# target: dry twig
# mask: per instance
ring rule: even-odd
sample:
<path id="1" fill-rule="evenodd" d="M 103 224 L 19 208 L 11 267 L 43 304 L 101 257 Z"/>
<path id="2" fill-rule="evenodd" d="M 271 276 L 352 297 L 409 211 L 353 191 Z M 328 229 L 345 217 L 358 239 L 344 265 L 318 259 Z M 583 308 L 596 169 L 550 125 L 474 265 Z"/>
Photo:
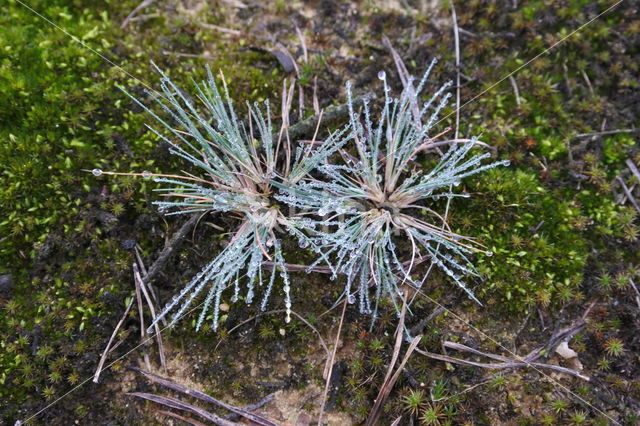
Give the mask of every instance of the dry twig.
<path id="1" fill-rule="evenodd" d="M 549 364 L 534 362 L 548 352 L 562 341 L 568 341 L 586 325 L 586 318 L 595 305 L 596 301 L 593 301 L 581 316 L 569 326 L 554 333 L 546 344 L 532 351 L 522 359 L 517 360 L 499 355 L 486 353 L 480 351 L 458 343 L 450 342 L 444 342 L 444 347 L 452 349 L 465 351 L 473 354 L 500 361 L 499 363 L 481 363 L 434 353 L 417 349 L 416 352 L 433 359 L 448 362 L 455 364 L 491 369 L 508 370 L 518 368 L 529 367 L 549 369 L 572 375 L 584 380 L 589 381 L 589 377 L 575 370 L 559 366 Z"/>
<path id="2" fill-rule="evenodd" d="M 250 412 L 262 407 L 272 401 L 275 397 L 275 393 L 271 393 L 259 401 L 255 403 L 244 406 L 242 410 Z M 237 420 L 242 415 L 235 413 L 233 413 L 226 416 L 225 418 L 229 420 Z"/>
<path id="3" fill-rule="evenodd" d="M 133 10 L 125 19 L 122 23 L 120 28 L 124 29 L 129 23 L 137 14 L 139 11 L 151 5 L 151 4 L 155 2 L 155 0 L 144 0 L 135 8 Z"/>
<path id="4" fill-rule="evenodd" d="M 321 425 L 328 394 L 334 362 L 344 319 L 347 305 L 348 298 L 345 298 L 343 304 L 343 308 L 335 340 L 333 349 L 329 358 L 328 356 L 327 362 L 325 366 L 325 372 L 326 380 L 325 387 L 323 392 L 318 421 L 318 425 Z"/>
<path id="5" fill-rule="evenodd" d="M 631 159 L 627 159 L 625 162 L 625 163 L 628 167 L 632 173 L 636 178 L 636 179 L 640 184 L 640 172 L 635 164 Z"/>
<path id="6" fill-rule="evenodd" d="M 590 378 L 574 370 L 567 368 L 554 365 L 534 362 L 518 361 L 496 355 L 484 353 L 469 347 L 451 342 L 445 342 L 445 346 L 455 349 L 462 350 L 494 359 L 500 359 L 504 361 L 497 363 L 483 363 L 471 361 L 433 353 L 417 349 L 415 351 L 430 358 L 455 364 L 477 367 L 488 369 L 512 369 L 526 367 L 530 367 L 550 369 L 578 377 L 586 381 L 590 381 Z M 456 347 L 451 346 L 456 344 Z"/>
<path id="7" fill-rule="evenodd" d="M 509 79 L 513 88 L 517 106 L 521 106 L 521 101 L 519 93 L 519 90 L 515 79 L 513 76 L 509 76 Z"/>
<path id="8" fill-rule="evenodd" d="M 127 393 L 129 395 L 148 400 L 172 408 L 193 413 L 198 415 L 212 422 L 217 425 L 224 426 L 239 426 L 240 424 L 222 418 L 214 414 L 195 406 L 176 399 L 152 394 L 139 392 Z"/>
<path id="9" fill-rule="evenodd" d="M 145 284 L 149 283 L 156 278 L 157 275 L 161 272 L 168 261 L 175 253 L 184 238 L 193 227 L 199 219 L 199 215 L 193 215 L 188 221 L 183 224 L 166 245 L 157 259 L 149 269 L 148 273 L 144 276 L 143 280 Z"/>
<path id="10" fill-rule="evenodd" d="M 637 287 L 633 280 L 630 278 L 629 277 L 629 281 L 635 293 L 635 300 L 637 304 L 639 309 L 640 309 L 640 292 Z"/>
<path id="11" fill-rule="evenodd" d="M 146 301 L 152 317 L 152 322 L 154 322 L 155 334 L 157 340 L 158 346 L 159 355 L 161 366 L 166 373 L 166 366 L 163 343 L 161 334 L 160 325 L 157 323 L 155 323 L 156 315 L 154 306 L 145 286 L 144 282 L 140 274 L 138 266 L 135 262 L 133 265 L 134 277 L 136 284 L 139 288 L 143 294 Z"/>
<path id="12" fill-rule="evenodd" d="M 194 426 L 206 426 L 205 424 L 194 419 L 188 418 L 167 410 L 155 410 L 156 413 L 181 420 L 186 423 L 188 423 Z"/>
<path id="13" fill-rule="evenodd" d="M 247 419 L 254 423 L 265 426 L 277 426 L 273 422 L 261 416 L 223 402 L 214 398 L 209 395 L 195 389 L 189 388 L 162 377 L 136 367 L 127 367 L 130 369 L 141 373 L 152 382 L 159 384 L 164 387 L 177 391 L 196 398 L 213 404 L 230 411 Z"/>
<path id="14" fill-rule="evenodd" d="M 597 136 L 616 134 L 623 133 L 634 133 L 640 131 L 640 128 L 630 128 L 628 129 L 619 129 L 604 131 L 597 132 L 585 133 L 576 134 L 575 137 L 577 138 L 581 138 Z"/>
<path id="15" fill-rule="evenodd" d="M 319 113 L 295 124 L 289 127 L 288 130 L 291 140 L 297 140 L 307 135 L 311 135 L 318 125 L 322 127 L 348 114 L 348 105 L 345 103 L 338 106 L 332 106 L 325 109 L 320 121 L 320 124 L 318 124 L 320 118 Z M 361 105 L 365 99 L 374 99 L 375 95 L 370 92 L 363 95 L 356 97 L 353 102 L 354 105 Z"/>
<path id="16" fill-rule="evenodd" d="M 384 380 L 377 397 L 365 424 L 368 426 L 376 425 L 383 407 L 390 393 L 403 370 L 406 363 L 417 346 L 422 336 L 417 336 L 413 338 L 401 362 L 394 373 L 394 367 L 398 359 L 402 343 L 405 333 L 405 319 L 407 304 L 404 294 L 402 297 L 403 302 L 398 323 L 396 330 L 396 337 L 393 354 Z"/>
<path id="17" fill-rule="evenodd" d="M 636 200 L 635 199 L 632 193 L 626 185 L 623 179 L 619 176 L 617 176 L 616 179 L 620 185 L 624 192 L 627 198 L 638 212 L 640 213 L 640 206 Z"/>
<path id="18" fill-rule="evenodd" d="M 134 299 L 132 298 L 128 304 L 121 318 L 114 329 L 110 338 L 102 354 L 98 365 L 96 370 L 94 374 L 93 382 L 98 384 L 99 378 L 101 373 L 105 362 L 108 355 L 112 350 L 111 346 L 119 330 L 133 305 Z"/>

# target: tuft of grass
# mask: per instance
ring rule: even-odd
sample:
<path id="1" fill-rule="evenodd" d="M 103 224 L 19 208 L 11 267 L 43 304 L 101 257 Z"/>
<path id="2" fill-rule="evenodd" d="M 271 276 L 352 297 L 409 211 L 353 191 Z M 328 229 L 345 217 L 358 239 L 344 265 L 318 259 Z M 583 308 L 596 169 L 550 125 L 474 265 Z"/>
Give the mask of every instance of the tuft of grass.
<path id="1" fill-rule="evenodd" d="M 400 285 L 407 284 L 420 289 L 429 272 L 417 279 L 412 276 L 416 264 L 425 261 L 429 264 L 428 270 L 434 267 L 441 270 L 472 299 L 480 303 L 463 281 L 463 275 L 478 276 L 469 257 L 475 253 L 492 254 L 473 239 L 454 232 L 446 221 L 447 204 L 454 198 L 466 198 L 470 194 L 453 191 L 465 178 L 510 163 L 506 160 L 481 165 L 491 154 L 471 154 L 472 148 L 478 143 L 477 139 L 439 140 L 443 133 L 437 135 L 432 132 L 440 112 L 447 104 L 450 94 L 444 94 L 450 83 L 443 85 L 422 105 L 419 97 L 434 65 L 434 60 L 415 87 L 411 78 L 399 98 L 392 98 L 384 71 L 378 75 L 384 84 L 383 108 L 379 115 L 372 117 L 368 101 L 363 101 L 363 112 L 356 112 L 349 83 L 347 87 L 349 111 L 348 137 L 353 141 L 353 152 L 341 150 L 341 163 L 325 163 L 320 168 L 326 179 L 312 178 L 302 180 L 293 187 L 282 187 L 279 199 L 292 206 L 313 212 L 325 219 L 319 223 L 326 229 L 316 229 L 312 249 L 323 254 L 311 267 L 325 260 L 332 271 L 332 279 L 343 273 L 347 278 L 341 298 L 345 297 L 353 304 L 358 297 L 360 312 L 372 314 L 376 319 L 381 296 L 389 297 L 398 312 Z M 424 152 L 433 152 L 439 146 L 447 151 L 428 169 L 421 169 L 415 159 Z M 434 209 L 439 200 L 448 201 L 440 213 Z M 368 292 L 371 282 L 375 290 L 373 301 Z M 398 246 L 400 240 L 405 240 L 410 247 Z M 408 251 L 405 261 L 401 260 L 403 251 Z"/>
<path id="2" fill-rule="evenodd" d="M 153 111 L 143 101 L 124 91 L 160 124 L 160 130 L 149 127 L 156 136 L 170 146 L 169 152 L 190 164 L 195 171 L 178 175 L 147 172 L 137 173 L 116 173 L 93 169 L 93 175 L 111 174 L 138 175 L 164 185 L 157 190 L 171 201 L 154 201 L 161 212 L 167 215 L 222 212 L 238 219 L 238 224 L 226 247 L 211 261 L 168 303 L 148 329 L 150 334 L 155 324 L 173 311 L 171 325 L 181 318 L 201 293 L 207 293 L 196 326 L 198 331 L 211 311 L 212 330 L 217 331 L 222 294 L 228 287 L 233 287 L 232 303 L 242 298 L 252 304 L 256 290 L 262 290 L 261 310 L 266 309 L 277 275 L 281 277 L 286 309 L 286 322 L 290 322 L 291 306 L 291 288 L 278 228 L 282 228 L 298 240 L 301 247 L 307 247 L 313 241 L 303 232 L 311 226 L 309 220 L 288 216 L 274 200 L 275 189 L 295 185 L 350 139 L 346 129 L 327 138 L 320 147 L 307 146 L 294 148 L 286 133 L 288 121 L 284 118 L 279 133 L 274 133 L 269 102 L 247 104 L 249 115 L 247 125 L 239 119 L 223 77 L 223 91 L 207 66 L 207 78 L 197 85 L 194 81 L 196 102 L 172 81 L 166 74 L 156 67 L 161 76 L 161 94 L 148 91 L 148 95 L 158 104 L 164 116 Z M 270 271 L 264 268 L 264 262 L 270 262 Z M 283 110 L 283 116 L 288 116 L 288 111 Z M 247 287 L 241 290 L 241 281 Z"/>

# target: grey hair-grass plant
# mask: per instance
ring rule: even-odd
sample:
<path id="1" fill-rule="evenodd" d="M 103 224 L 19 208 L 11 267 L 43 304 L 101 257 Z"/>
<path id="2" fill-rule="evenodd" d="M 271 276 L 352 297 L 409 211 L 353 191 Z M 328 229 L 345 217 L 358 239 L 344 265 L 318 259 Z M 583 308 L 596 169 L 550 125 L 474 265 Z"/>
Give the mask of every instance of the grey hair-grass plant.
<path id="1" fill-rule="evenodd" d="M 200 329 L 208 313 L 212 312 L 212 329 L 217 330 L 222 292 L 233 286 L 232 301 L 252 302 L 258 288 L 262 292 L 261 309 L 265 311 L 278 273 L 281 277 L 288 322 L 291 314 L 291 285 L 283 252 L 281 234 L 285 231 L 298 241 L 300 248 L 310 248 L 319 258 L 306 269 L 311 273 L 321 262 L 327 264 L 333 280 L 339 275 L 347 276 L 343 296 L 352 304 L 358 295 L 360 312 L 376 318 L 380 299 L 388 295 L 399 313 L 398 295 L 404 283 L 420 288 L 429 272 L 420 280 L 412 276 L 414 265 L 430 259 L 430 267 L 438 267 L 474 300 L 480 303 L 462 280 L 465 275 L 478 276 L 469 258 L 476 251 L 491 255 L 471 238 L 460 235 L 451 230 L 445 217 L 431 208 L 435 200 L 469 196 L 451 191 L 465 178 L 509 162 L 505 161 L 481 164 L 490 154 L 471 154 L 477 139 L 436 141 L 443 133 L 431 137 L 431 131 L 451 95 L 445 93 L 450 83 L 445 84 L 421 106 L 419 99 L 434 63 L 434 59 L 415 89 L 411 78 L 399 98 L 392 97 L 383 71 L 379 75 L 384 87 L 384 104 L 374 127 L 368 101 L 364 99 L 362 111 L 356 112 L 349 82 L 347 86 L 349 121 L 343 128 L 328 135 L 323 142 L 302 145 L 293 150 L 287 132 L 288 105 L 286 83 L 283 92 L 283 126 L 274 134 L 269 103 L 248 104 L 248 124 L 244 124 L 237 115 L 222 74 L 223 89 L 221 93 L 209 68 L 207 80 L 195 84 L 198 105 L 160 70 L 162 94 L 147 93 L 160 107 L 169 119 L 164 119 L 131 94 L 124 92 L 154 118 L 165 131 L 148 128 L 171 147 L 169 151 L 190 163 L 198 172 L 179 175 L 104 172 L 96 169 L 93 174 L 139 175 L 167 185 L 157 190 L 171 200 L 153 202 L 166 215 L 223 212 L 238 218 L 239 223 L 226 247 L 171 299 L 148 329 L 172 312 L 171 325 L 175 324 L 198 297 L 207 289 L 196 329 Z M 450 145 L 432 170 L 424 171 L 414 162 L 419 153 Z M 410 259 L 403 261 L 397 242 L 402 234 L 410 243 Z M 297 214 L 284 214 L 277 201 L 299 210 Z M 369 288 L 374 287 L 373 304 Z M 420 211 L 426 219 L 415 217 Z"/>
<path id="2" fill-rule="evenodd" d="M 351 304 L 358 295 L 360 312 L 376 316 L 381 296 L 389 295 L 398 313 L 400 288 L 405 283 L 419 288 L 427 275 L 421 280 L 412 277 L 413 267 L 422 260 L 430 260 L 432 267 L 438 267 L 474 300 L 480 303 L 463 281 L 465 275 L 478 276 L 468 256 L 476 252 L 492 255 L 471 238 L 457 234 L 450 229 L 445 217 L 431 208 L 434 200 L 469 196 L 451 191 L 465 178 L 501 165 L 509 165 L 507 160 L 482 165 L 482 161 L 489 157 L 489 153 L 472 155 L 471 151 L 477 139 L 466 142 L 452 141 L 433 169 L 424 171 L 414 163 L 417 153 L 448 144 L 437 143 L 431 132 L 440 111 L 446 106 L 450 94 L 442 95 L 451 84 L 444 84 L 424 105 L 419 105 L 419 97 L 434 64 L 435 59 L 415 88 L 411 78 L 399 98 L 392 98 L 384 71 L 379 74 L 384 86 L 384 104 L 374 127 L 368 102 L 365 101 L 361 112 L 355 112 L 349 82 L 347 86 L 350 119 L 342 134 L 353 143 L 352 150 L 340 149 L 343 160 L 339 165 L 326 161 L 319 167 L 326 178 L 318 180 L 309 175 L 292 186 L 280 185 L 279 200 L 306 211 L 313 211 L 324 218 L 314 223 L 313 230 L 312 249 L 324 255 L 308 268 L 309 272 L 321 261 L 328 261 L 333 280 L 340 274 L 346 275 L 346 284 L 341 299 L 346 296 Z M 397 239 L 402 234 L 411 245 L 409 260 L 401 262 Z M 427 219 L 415 217 L 421 210 Z M 370 287 L 374 287 L 374 302 L 370 296 Z"/>
<path id="3" fill-rule="evenodd" d="M 154 202 L 165 215 L 222 212 L 239 217 L 239 224 L 226 247 L 171 299 L 146 331 L 151 333 L 153 325 L 172 312 L 171 325 L 181 318 L 197 297 L 207 289 L 203 306 L 195 329 L 200 329 L 208 313 L 212 312 L 212 329 L 217 330 L 222 292 L 233 286 L 232 302 L 243 296 L 247 304 L 252 302 L 259 287 L 262 291 L 261 310 L 265 309 L 279 272 L 286 309 L 286 321 L 290 322 L 291 290 L 279 230 L 284 229 L 298 239 L 301 246 L 309 245 L 311 241 L 307 234 L 308 221 L 285 215 L 274 201 L 274 188 L 292 186 L 305 177 L 349 139 L 347 128 L 331 135 L 317 148 L 312 144 L 292 150 L 284 127 L 278 134 L 274 134 L 268 101 L 264 102 L 265 113 L 257 101 L 253 106 L 247 103 L 249 113 L 248 126 L 239 120 L 222 75 L 223 91 L 219 90 L 211 70 L 207 67 L 208 79 L 199 84 L 193 82 L 200 103 L 196 104 L 156 66 L 161 75 L 161 95 L 147 92 L 170 119 L 165 120 L 134 96 L 123 90 L 132 99 L 159 122 L 164 132 L 148 126 L 151 131 L 170 146 L 170 153 L 184 159 L 198 170 L 198 174 L 168 175 L 147 173 L 138 174 L 167 186 L 156 190 L 171 200 Z M 128 174 L 94 170 L 94 174 Z M 264 267 L 265 260 L 272 265 L 268 269 Z"/>

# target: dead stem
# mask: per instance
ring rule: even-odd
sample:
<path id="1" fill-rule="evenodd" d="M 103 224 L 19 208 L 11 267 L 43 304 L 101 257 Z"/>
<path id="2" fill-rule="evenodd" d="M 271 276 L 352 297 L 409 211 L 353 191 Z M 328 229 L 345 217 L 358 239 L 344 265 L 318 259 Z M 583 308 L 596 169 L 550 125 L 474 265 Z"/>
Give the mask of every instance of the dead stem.
<path id="1" fill-rule="evenodd" d="M 324 389 L 322 396 L 318 421 L 318 425 L 322 425 L 322 420 L 329 389 L 330 382 L 335 358 L 344 319 L 347 305 L 348 298 L 345 298 L 343 304 L 343 308 L 335 340 L 333 349 L 331 353 L 331 356 L 327 358 L 327 362 L 325 366 L 324 374 L 326 381 Z"/>

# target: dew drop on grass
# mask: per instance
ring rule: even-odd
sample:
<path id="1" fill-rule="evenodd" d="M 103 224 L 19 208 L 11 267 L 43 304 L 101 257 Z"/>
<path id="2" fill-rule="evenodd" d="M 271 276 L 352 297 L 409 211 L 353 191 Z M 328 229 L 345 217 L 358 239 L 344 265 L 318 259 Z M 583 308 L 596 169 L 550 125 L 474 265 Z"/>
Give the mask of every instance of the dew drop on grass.
<path id="1" fill-rule="evenodd" d="M 150 179 L 152 177 L 152 173 L 149 171 L 143 171 L 142 173 L 142 177 L 145 179 Z"/>
<path id="2" fill-rule="evenodd" d="M 92 170 L 92 174 L 95 176 L 101 176 L 103 173 L 104 172 L 100 169 L 96 168 Z"/>

